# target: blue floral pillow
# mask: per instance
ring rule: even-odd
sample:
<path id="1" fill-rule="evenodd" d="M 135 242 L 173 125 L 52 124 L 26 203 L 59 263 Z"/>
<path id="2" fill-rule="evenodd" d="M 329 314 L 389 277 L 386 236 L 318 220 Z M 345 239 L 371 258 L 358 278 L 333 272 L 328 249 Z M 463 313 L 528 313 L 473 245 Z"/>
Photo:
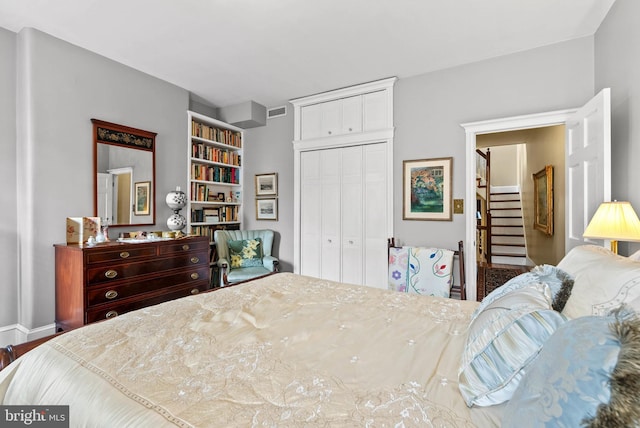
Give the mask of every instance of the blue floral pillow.
<path id="1" fill-rule="evenodd" d="M 263 266 L 263 254 L 261 238 L 257 238 L 253 239 L 228 241 L 227 243 L 229 248 L 231 269 L 243 268 L 250 267 Z"/>
<path id="2" fill-rule="evenodd" d="M 560 326 L 545 344 L 538 356 L 527 369 L 526 373 L 505 409 L 502 427 L 573 427 L 584 426 L 609 427 L 640 427 L 640 340 L 640 319 L 632 313 L 622 310 L 607 316 L 588 316 L 574 319 Z"/>

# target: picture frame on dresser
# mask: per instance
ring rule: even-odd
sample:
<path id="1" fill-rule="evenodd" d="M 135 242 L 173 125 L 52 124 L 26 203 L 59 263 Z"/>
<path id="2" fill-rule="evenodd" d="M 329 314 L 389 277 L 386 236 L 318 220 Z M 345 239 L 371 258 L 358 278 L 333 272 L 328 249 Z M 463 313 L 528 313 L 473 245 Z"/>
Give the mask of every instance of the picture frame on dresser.
<path id="1" fill-rule="evenodd" d="M 452 171 L 453 157 L 412 160 L 403 160 L 403 220 L 421 220 L 452 221 Z"/>

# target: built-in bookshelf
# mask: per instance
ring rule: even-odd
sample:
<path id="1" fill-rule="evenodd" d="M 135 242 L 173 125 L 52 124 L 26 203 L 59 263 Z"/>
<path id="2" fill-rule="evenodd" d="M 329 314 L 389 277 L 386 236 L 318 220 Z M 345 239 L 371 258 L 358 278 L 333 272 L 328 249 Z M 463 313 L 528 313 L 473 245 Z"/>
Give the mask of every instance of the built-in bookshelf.
<path id="1" fill-rule="evenodd" d="M 215 257 L 214 232 L 220 229 L 241 229 L 242 185 L 242 156 L 243 130 L 223 122 L 188 110 L 188 177 L 187 232 L 191 235 L 208 236 L 212 247 L 212 268 L 214 268 Z M 212 272 L 212 279 L 218 277 Z"/>

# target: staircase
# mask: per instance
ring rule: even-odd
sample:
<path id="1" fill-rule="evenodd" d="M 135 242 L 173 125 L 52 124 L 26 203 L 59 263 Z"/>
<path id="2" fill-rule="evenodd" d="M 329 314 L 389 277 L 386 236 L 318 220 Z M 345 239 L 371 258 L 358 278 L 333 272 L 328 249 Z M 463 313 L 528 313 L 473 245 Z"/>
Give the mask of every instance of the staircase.
<path id="1" fill-rule="evenodd" d="M 524 266 L 527 265 L 527 260 L 521 201 L 519 192 L 517 188 L 509 187 L 492 187 L 490 195 L 491 230 L 489 232 L 491 236 L 490 240 L 491 244 L 491 263 L 497 264 L 520 265 Z"/>

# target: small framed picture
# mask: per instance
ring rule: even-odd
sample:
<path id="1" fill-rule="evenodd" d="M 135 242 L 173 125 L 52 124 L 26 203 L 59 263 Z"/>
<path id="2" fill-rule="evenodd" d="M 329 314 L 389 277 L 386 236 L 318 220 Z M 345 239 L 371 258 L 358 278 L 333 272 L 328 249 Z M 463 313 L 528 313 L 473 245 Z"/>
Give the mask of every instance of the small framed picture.
<path id="1" fill-rule="evenodd" d="M 403 161 L 403 220 L 429 220 L 452 221 L 452 157 Z"/>
<path id="2" fill-rule="evenodd" d="M 270 173 L 268 174 L 257 174 L 255 177 L 255 191 L 256 196 L 277 196 L 278 192 L 277 185 L 277 173 Z"/>
<path id="3" fill-rule="evenodd" d="M 134 211 L 134 215 L 150 215 L 150 191 L 151 181 L 145 181 L 143 182 L 137 182 L 134 184 L 135 200 Z"/>
<path id="4" fill-rule="evenodd" d="M 220 191 L 217 195 L 217 200 L 220 201 L 225 201 L 225 194 L 221 192 Z"/>
<path id="5" fill-rule="evenodd" d="M 256 199 L 256 220 L 278 220 L 278 206 L 276 198 L 269 198 L 267 199 Z"/>

